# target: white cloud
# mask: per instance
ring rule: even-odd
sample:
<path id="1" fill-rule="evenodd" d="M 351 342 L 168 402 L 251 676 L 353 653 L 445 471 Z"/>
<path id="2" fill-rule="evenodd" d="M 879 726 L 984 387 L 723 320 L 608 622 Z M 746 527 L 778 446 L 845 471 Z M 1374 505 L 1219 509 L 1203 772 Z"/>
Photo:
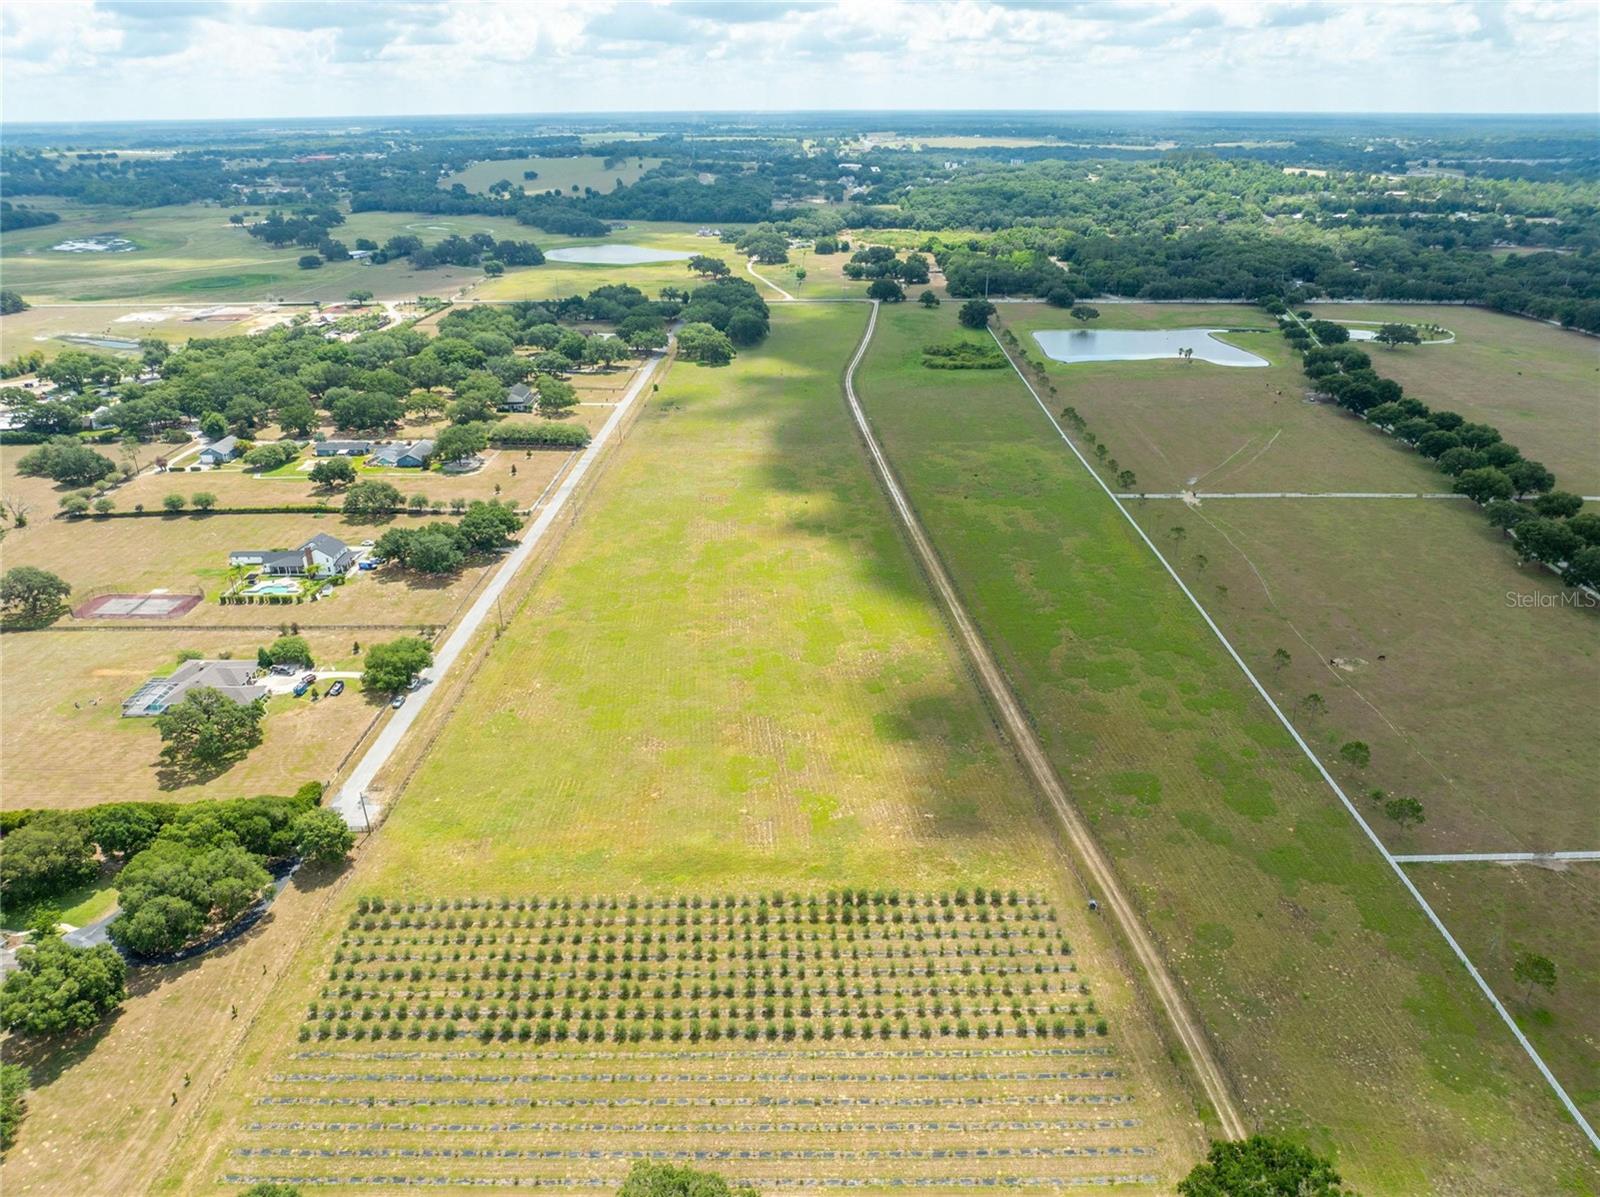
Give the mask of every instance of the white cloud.
<path id="1" fill-rule="evenodd" d="M 1600 50 L 1593 7 L 1547 0 L 1400 0 L 1383 4 L 1264 0 L 1144 0 L 1138 3 L 990 0 L 674 3 L 670 0 L 417 0 L 401 3 L 270 0 L 13 0 L 2 9 L 8 120 L 45 120 L 624 110 L 884 108 L 1317 110 L 1328 111 L 1594 111 Z"/>

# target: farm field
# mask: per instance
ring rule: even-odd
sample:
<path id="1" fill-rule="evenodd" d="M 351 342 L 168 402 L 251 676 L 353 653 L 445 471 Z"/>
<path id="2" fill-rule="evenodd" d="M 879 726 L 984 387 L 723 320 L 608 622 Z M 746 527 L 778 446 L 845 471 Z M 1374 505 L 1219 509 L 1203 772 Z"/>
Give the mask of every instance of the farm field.
<path id="1" fill-rule="evenodd" d="M 1409 866 L 1409 874 L 1459 940 L 1591 1123 L 1600 1113 L 1600 1056 L 1594 1049 L 1600 1037 L 1600 966 L 1593 947 L 1600 939 L 1600 862 L 1570 862 L 1558 866 L 1471 864 Z M 1512 976 L 1516 958 L 1525 951 L 1544 955 L 1557 965 L 1557 983 L 1549 993 L 1522 983 Z"/>
<path id="2" fill-rule="evenodd" d="M 458 183 L 470 192 L 483 193 L 499 180 L 507 180 L 533 194 L 553 190 L 567 193 L 592 189 L 602 192 L 611 192 L 619 179 L 626 185 L 632 185 L 645 173 L 660 166 L 660 158 L 629 157 L 607 170 L 604 157 L 586 156 L 540 157 L 475 161 L 465 169 L 440 180 L 439 186 L 446 191 Z M 523 176 L 530 169 L 539 174 L 535 180 L 525 180 Z"/>
<path id="3" fill-rule="evenodd" d="M 194 204 L 142 210 L 83 206 L 42 198 L 38 204 L 62 214 L 58 224 L 6 233 L 0 240 L 0 264 L 8 284 L 30 301 L 102 302 L 123 300 L 234 303 L 273 298 L 291 301 L 341 300 L 353 289 L 371 289 L 380 300 L 425 294 L 446 295 L 483 277 L 481 270 L 447 267 L 417 272 L 401 261 L 375 266 L 353 261 L 328 263 L 310 272 L 297 266 L 301 248 L 274 249 L 228 222 L 230 212 L 267 210 Z M 361 236 L 380 242 L 399 234 L 414 234 L 429 242 L 481 231 L 500 237 L 546 243 L 549 238 L 511 219 L 479 216 L 452 218 L 423 214 L 371 212 L 352 214 L 335 232 L 350 247 Z M 49 249 L 60 241 L 111 232 L 135 242 L 137 250 L 114 253 L 61 253 Z"/>
<path id="4" fill-rule="evenodd" d="M 1095 329 L 1256 328 L 1270 331 L 1225 334 L 1222 339 L 1272 362 L 1267 368 L 1220 367 L 1203 361 L 1157 360 L 1066 364 L 1047 359 L 1032 334 L 1076 325 L 1063 310 L 1040 304 L 1005 304 L 1000 307 L 999 324 L 1014 332 L 1031 359 L 1044 365 L 1054 392 L 1040 391 L 1058 417 L 1064 407 L 1074 407 L 1109 450 L 1108 458 L 1137 476 L 1134 487 L 1118 487 L 1113 468 L 1101 467 L 1112 488 L 1162 493 L 1191 489 L 1206 491 L 1434 491 L 1448 489 L 1438 474 L 1412 454 L 1359 426 L 1339 409 L 1307 402 L 1297 356 L 1260 310 L 1218 305 L 1103 305 Z"/>
<path id="5" fill-rule="evenodd" d="M 1206 501 L 1196 508 L 1172 501 L 1133 501 L 1129 509 L 1212 613 L 1237 648 L 1353 795 L 1376 789 L 1422 801 L 1427 822 L 1409 831 L 1370 807 L 1378 832 L 1395 852 L 1532 851 L 1590 847 L 1596 836 L 1592 778 L 1600 774 L 1600 743 L 1520 699 L 1534 687 L 1558 710 L 1582 711 L 1600 689 L 1600 649 L 1594 638 L 1595 613 L 1563 602 L 1573 594 L 1552 573 L 1518 565 L 1500 535 L 1467 503 L 1408 500 L 1263 500 Z M 1338 748 L 1351 740 L 1370 745 L 1371 763 L 1361 768 L 1340 760 Z M 1280 647 L 1290 654 L 1287 665 L 1273 662 Z M 1305 700 L 1319 694 L 1327 709 Z"/>
<path id="6" fill-rule="evenodd" d="M 180 650 L 247 660 L 279 633 L 275 627 L 234 631 L 187 629 L 158 622 L 146 628 L 65 629 L 6 634 L 3 647 L 7 682 L 0 703 L 9 749 L 0 759 L 0 784 L 11 807 L 79 808 L 110 801 L 182 801 L 263 793 L 291 793 L 307 780 L 326 780 L 383 707 L 362 700 L 358 679 L 350 678 L 344 695 L 315 703 L 285 695 L 269 699 L 263 743 L 222 774 L 199 783 L 164 779 L 158 759 L 161 743 L 153 718 L 121 718 L 120 704 L 152 676 L 173 669 Z M 320 668 L 360 671 L 360 658 L 352 654 L 353 632 L 319 632 L 303 629 Z"/>
<path id="7" fill-rule="evenodd" d="M 1139 899 L 1146 918 L 1201 1013 L 1251 1115 L 1262 1129 L 1305 1127 L 1355 1187 L 1372 1192 L 1588 1191 L 1598 1177 L 1580 1136 L 1433 930 L 1162 571 L 1009 371 L 929 371 L 920 365 L 922 344 L 954 333 L 954 312 L 887 308 L 857 384 L 869 418 L 972 611 L 1028 708 L 1064 780 Z"/>
<path id="8" fill-rule="evenodd" d="M 0 318 L 0 358 L 9 360 L 23 353 L 40 352 L 50 359 L 69 348 L 94 348 L 59 339 L 64 335 L 101 336 L 122 340 L 158 337 L 178 345 L 191 339 L 244 334 L 252 329 L 258 318 L 251 315 L 232 315 L 218 319 L 193 319 L 202 308 L 141 305 L 81 304 L 50 304 Z"/>
<path id="9" fill-rule="evenodd" d="M 1600 495 L 1600 341 L 1576 332 L 1486 310 L 1456 306 L 1325 304 L 1311 308 L 1317 317 L 1350 322 L 1436 323 L 1455 333 L 1456 343 L 1371 351 L 1374 367 L 1381 375 L 1395 379 L 1412 395 L 1433 407 L 1459 411 L 1467 420 L 1494 425 L 1530 459 L 1542 461 L 1556 474 L 1560 488 L 1584 495 Z"/>
<path id="10" fill-rule="evenodd" d="M 770 340 L 721 371 L 677 363 L 651 399 L 534 592 L 516 613 L 350 880 L 347 893 L 279 989 L 223 1089 L 158 1192 L 208 1192 L 227 1175 L 566 1176 L 613 1186 L 638 1151 L 706 1152 L 721 1172 L 760 1179 L 940 1180 L 998 1172 L 971 1149 L 1004 1145 L 1004 1172 L 1057 1183 L 1093 1176 L 1150 1177 L 1165 1191 L 1200 1149 L 1192 1107 L 1059 853 L 1034 796 L 997 736 L 850 436 L 838 380 L 866 320 L 863 306 L 778 307 Z M 418 1038 L 378 1042 L 320 1035 L 321 1010 L 390 984 L 428 995 Z M 466 981 L 455 961 L 433 961 L 428 922 L 460 907 L 491 920 L 508 976 Z M 528 1039 L 445 1039 L 462 983 L 506 1014 L 514 968 L 524 970 L 518 1002 L 538 1002 Z M 663 1003 L 663 1035 L 596 1042 L 592 1034 L 601 984 L 614 1001 Z M 1023 1039 L 1002 1000 L 1003 1035 L 960 1035 L 959 1021 L 1010 981 L 1013 1005 L 1053 1006 Z M 931 896 L 975 886 L 1022 894 L 1019 906 L 987 907 L 996 955 L 960 945 L 984 920 Z M 855 924 L 810 922 L 811 899 L 863 884 L 891 891 L 923 921 L 893 921 L 893 904 L 857 889 Z M 671 1038 L 674 1020 L 687 1033 L 697 983 L 707 1024 L 713 969 L 727 1009 L 739 1004 L 739 1038 Z M 431 1126 L 481 1122 L 503 1161 L 469 1158 Z M 373 933 L 394 937 L 402 974 L 357 980 Z M 628 934 L 653 934 L 649 974 L 619 975 Z M 563 988 L 547 1029 L 566 1027 L 566 1040 L 536 1043 L 547 986 Z M 856 1025 L 868 999 L 875 1042 L 843 1037 L 844 1002 Z M 566 924 L 562 961 L 538 941 L 547 914 Z M 425 955 L 414 985 L 399 952 Z M 768 967 L 776 1039 L 766 1038 Z M 316 1154 L 280 1154 L 292 1135 Z M 758 1038 L 746 1038 L 752 987 Z M 596 916 L 594 893 L 620 903 Z M 622 1000 L 620 982 L 647 987 Z"/>

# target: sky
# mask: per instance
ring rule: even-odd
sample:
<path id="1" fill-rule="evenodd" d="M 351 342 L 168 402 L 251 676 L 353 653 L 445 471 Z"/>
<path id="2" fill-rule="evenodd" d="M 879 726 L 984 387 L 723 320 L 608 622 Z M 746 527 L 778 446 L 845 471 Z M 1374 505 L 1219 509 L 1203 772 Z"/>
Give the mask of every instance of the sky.
<path id="1" fill-rule="evenodd" d="M 1595 0 L 1395 0 L 1349 3 L 1332 0 L 926 0 L 840 0 L 825 3 L 665 0 L 423 0 L 370 3 L 351 0 L 9 0 L 0 10 L 0 110 L 7 122 L 569 112 L 863 109 L 977 109 L 1394 112 L 1595 112 L 1600 94 L 1600 3 Z"/>

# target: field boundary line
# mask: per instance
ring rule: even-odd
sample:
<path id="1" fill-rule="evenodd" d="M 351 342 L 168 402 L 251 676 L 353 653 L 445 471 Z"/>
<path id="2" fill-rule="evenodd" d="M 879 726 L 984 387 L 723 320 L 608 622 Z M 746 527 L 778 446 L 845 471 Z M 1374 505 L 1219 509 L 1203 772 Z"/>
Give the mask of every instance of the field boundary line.
<path id="1" fill-rule="evenodd" d="M 608 444 L 617 437 L 629 411 L 671 353 L 671 341 L 666 352 L 655 353 L 643 364 L 624 396 L 578 458 L 542 510 L 523 533 L 521 539 L 438 648 L 435 663 L 422 674 L 430 683 L 403 705 L 350 772 L 329 805 L 344 817 L 349 825 L 370 830 L 371 818 L 366 803 L 366 792 L 428 705 L 428 699 L 466 650 L 500 598 L 531 557 Z"/>
<path id="2" fill-rule="evenodd" d="M 1600 1135 L 1596 1132 L 1446 926 L 1333 776 L 1246 663 L 1212 617 L 1119 498 L 1098 475 L 1059 424 L 991 327 L 989 332 L 1028 391 L 1059 436 L 1187 598 L 1226 651 L 1375 848 L 1453 952 L 1596 1151 L 1600 1151 Z"/>
<path id="3" fill-rule="evenodd" d="M 1467 495 L 1448 492 L 1225 492 L 1182 491 L 1178 492 L 1113 492 L 1118 500 L 1142 500 L 1147 499 L 1192 501 L 1274 499 L 1398 500 L 1469 500 Z"/>
<path id="4" fill-rule="evenodd" d="M 856 395 L 853 378 L 872 340 L 881 305 L 874 300 L 867 327 L 844 375 L 845 398 L 883 487 L 932 586 L 1019 756 L 1053 809 L 1139 961 L 1228 1137 L 1243 1140 L 1249 1133 L 1223 1071 L 1215 1059 L 1196 1015 L 1192 1013 L 1132 904 L 1126 899 L 1109 861 L 1068 796 L 1022 708 L 959 597 L 955 587 L 896 478 Z"/>
<path id="5" fill-rule="evenodd" d="M 1572 851 L 1483 853 L 1453 853 L 1395 855 L 1393 859 L 1401 864 L 1456 863 L 1537 863 L 1549 861 L 1600 861 L 1600 850 L 1577 850 Z"/>

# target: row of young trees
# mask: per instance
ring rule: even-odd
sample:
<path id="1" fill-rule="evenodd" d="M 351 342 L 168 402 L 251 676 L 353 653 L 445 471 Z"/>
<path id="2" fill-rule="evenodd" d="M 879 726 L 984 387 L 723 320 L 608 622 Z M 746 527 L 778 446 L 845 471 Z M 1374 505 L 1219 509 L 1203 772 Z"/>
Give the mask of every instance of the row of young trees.
<path id="1" fill-rule="evenodd" d="M 1548 565 L 1570 586 L 1600 587 L 1600 514 L 1584 511 L 1581 496 L 1557 489 L 1557 477 L 1540 462 L 1528 460 L 1493 427 L 1448 410 L 1434 410 L 1404 392 L 1399 382 L 1379 376 L 1368 353 L 1350 344 L 1314 345 L 1309 342 L 1327 322 L 1313 321 L 1306 327 L 1285 316 L 1281 323 L 1292 342 L 1303 347 L 1302 365 L 1315 390 L 1430 460 L 1439 471 L 1452 479 L 1452 489 L 1482 507 L 1493 524 L 1510 533 L 1520 560 Z M 1321 330 L 1333 340 L 1346 330 L 1334 324 L 1337 333 Z"/>

